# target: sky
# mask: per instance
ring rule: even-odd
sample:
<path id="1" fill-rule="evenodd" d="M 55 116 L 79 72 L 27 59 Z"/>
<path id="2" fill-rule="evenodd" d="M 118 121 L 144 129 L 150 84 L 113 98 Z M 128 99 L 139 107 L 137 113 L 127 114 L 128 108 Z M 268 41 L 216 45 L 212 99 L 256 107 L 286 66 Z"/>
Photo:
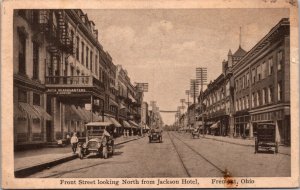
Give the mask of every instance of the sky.
<path id="1" fill-rule="evenodd" d="M 222 73 L 222 60 L 227 60 L 227 56 L 229 49 L 234 53 L 241 42 L 241 47 L 247 52 L 279 22 L 281 18 L 289 17 L 289 13 L 288 9 L 142 9 L 131 9 L 119 10 L 115 9 L 103 10 L 90 9 L 82 11 L 88 14 L 88 18 L 94 22 L 99 32 L 98 38 L 105 51 L 108 51 L 112 58 L 115 65 L 120 65 L 127 70 L 132 82 L 149 82 L 149 92 L 145 92 L 144 101 L 148 102 L 152 101 L 156 101 L 160 110 L 176 110 L 180 103 L 180 99 L 187 98 L 184 91 L 189 89 L 190 85 L 190 79 L 195 78 L 196 67 L 207 67 L 208 73 L 208 82 L 215 79 Z M 162 114 L 162 118 L 165 124 L 172 124 L 175 120 L 174 113 Z M 241 28 L 241 41 L 240 40 L 240 26 Z"/>

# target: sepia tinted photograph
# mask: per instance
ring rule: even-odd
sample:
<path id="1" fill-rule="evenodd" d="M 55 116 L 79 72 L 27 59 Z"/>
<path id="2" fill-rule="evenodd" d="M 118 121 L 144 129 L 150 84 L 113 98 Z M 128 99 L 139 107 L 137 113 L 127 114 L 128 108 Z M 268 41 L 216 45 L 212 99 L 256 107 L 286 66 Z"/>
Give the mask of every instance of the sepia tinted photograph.
<path id="1" fill-rule="evenodd" d="M 157 7 L 155 3 L 142 7 L 137 2 L 137 7 L 109 8 L 92 1 L 96 7 L 74 5 L 70 6 L 26 8 L 22 6 L 12 9 L 7 32 L 11 33 L 9 44 L 11 58 L 9 74 L 12 82 L 8 92 L 12 102 L 6 100 L 11 106 L 11 125 L 6 125 L 11 132 L 5 138 L 10 139 L 8 156 L 12 156 L 10 166 L 13 170 L 9 177 L 22 183 L 23 179 L 49 181 L 49 187 L 73 188 L 114 187 L 118 188 L 137 187 L 145 188 L 184 187 L 188 188 L 213 187 L 256 187 L 262 180 L 289 179 L 298 173 L 293 168 L 299 140 L 297 135 L 299 124 L 293 117 L 299 97 L 294 95 L 295 77 L 295 64 L 298 60 L 293 44 L 295 15 L 291 16 L 290 6 L 298 6 L 293 1 L 282 3 L 287 6 L 276 6 L 275 2 L 264 1 L 261 7 L 217 7 L 196 7 L 183 8 L 175 6 L 171 8 Z"/>

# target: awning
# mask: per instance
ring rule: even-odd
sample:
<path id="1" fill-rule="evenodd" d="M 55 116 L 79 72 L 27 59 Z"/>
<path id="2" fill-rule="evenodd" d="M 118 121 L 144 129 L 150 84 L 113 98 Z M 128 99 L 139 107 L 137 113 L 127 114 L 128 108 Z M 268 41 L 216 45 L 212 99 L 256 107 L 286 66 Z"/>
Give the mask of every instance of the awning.
<path id="1" fill-rule="evenodd" d="M 71 105 L 70 108 L 71 111 L 78 116 L 81 120 L 88 121 L 85 115 L 73 105 Z"/>
<path id="2" fill-rule="evenodd" d="M 116 127 L 121 127 L 121 125 L 115 118 L 111 117 L 109 118 Z"/>
<path id="3" fill-rule="evenodd" d="M 89 120 L 90 122 L 89 118 L 85 113 L 80 107 L 76 108 L 73 104 L 71 107 L 74 111 L 76 111 L 77 114 L 78 112 L 78 116 L 79 114 L 81 118 L 84 118 L 82 119 L 88 122 Z"/>
<path id="4" fill-rule="evenodd" d="M 132 102 L 136 102 L 136 101 L 131 94 L 129 94 L 129 98 L 130 98 Z"/>
<path id="5" fill-rule="evenodd" d="M 120 104 L 120 109 L 126 109 L 126 107 L 122 104 Z"/>
<path id="6" fill-rule="evenodd" d="M 219 127 L 218 123 L 219 125 L 219 121 L 210 126 L 211 129 L 215 129 Z"/>
<path id="7" fill-rule="evenodd" d="M 40 117 L 36 110 L 31 106 L 27 103 L 19 102 L 20 108 L 29 115 L 29 117 L 33 118 L 34 119 L 40 119 Z"/>
<path id="8" fill-rule="evenodd" d="M 26 117 L 26 112 L 22 111 L 20 108 L 18 103 L 14 103 L 14 108 L 13 113 L 14 111 L 13 115 L 14 113 L 14 118 L 26 118 L 27 116 Z"/>
<path id="9" fill-rule="evenodd" d="M 139 125 L 133 121 L 131 120 L 129 120 L 129 123 L 138 128 L 139 128 Z"/>
<path id="10" fill-rule="evenodd" d="M 130 124 L 126 121 L 124 119 L 123 124 L 125 128 L 132 128 Z"/>
<path id="11" fill-rule="evenodd" d="M 46 120 L 51 120 L 52 118 L 42 107 L 35 105 L 33 105 L 34 109 L 37 111 L 40 116 L 41 117 L 45 119 Z"/>

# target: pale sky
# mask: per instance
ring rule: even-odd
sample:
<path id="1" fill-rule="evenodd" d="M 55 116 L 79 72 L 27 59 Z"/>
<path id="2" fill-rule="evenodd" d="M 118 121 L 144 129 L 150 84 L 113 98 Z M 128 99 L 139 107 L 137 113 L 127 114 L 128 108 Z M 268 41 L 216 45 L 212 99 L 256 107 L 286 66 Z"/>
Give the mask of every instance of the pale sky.
<path id="1" fill-rule="evenodd" d="M 99 30 L 99 40 L 105 50 L 109 52 L 113 59 L 114 64 L 120 64 L 127 70 L 132 82 L 149 82 L 149 92 L 145 93 L 144 100 L 149 103 L 152 100 L 156 101 L 160 110 L 176 110 L 180 103 L 180 99 L 185 98 L 186 100 L 185 90 L 189 89 L 190 79 L 195 78 L 195 71 L 196 67 L 208 67 L 208 81 L 216 79 L 221 73 L 223 59 L 227 59 L 227 54 L 230 48 L 233 53 L 237 50 L 239 43 L 239 39 L 240 27 L 242 27 L 241 37 L 242 36 L 241 44 L 242 48 L 248 51 L 263 37 L 284 17 L 289 17 L 289 13 L 288 9 L 163 9 L 153 9 L 135 10 L 82 10 L 88 14 L 89 19 L 94 21 L 97 29 Z M 161 114 L 165 124 L 170 124 L 174 123 L 174 114 Z"/>

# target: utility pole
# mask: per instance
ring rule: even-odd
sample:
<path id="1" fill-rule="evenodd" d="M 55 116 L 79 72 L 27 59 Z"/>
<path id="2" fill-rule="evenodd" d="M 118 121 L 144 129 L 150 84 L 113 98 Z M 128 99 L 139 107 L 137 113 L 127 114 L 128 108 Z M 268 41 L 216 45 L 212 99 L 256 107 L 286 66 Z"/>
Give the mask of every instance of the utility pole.
<path id="1" fill-rule="evenodd" d="M 188 103 L 187 112 L 187 124 L 189 127 L 189 105 L 190 101 L 189 103 L 190 90 L 187 90 L 185 91 L 188 98 L 188 100 L 187 105 Z"/>
<path id="2" fill-rule="evenodd" d="M 196 79 L 199 83 L 200 82 L 201 87 L 200 92 L 200 104 L 202 119 L 202 124 L 203 138 L 205 134 L 205 128 L 204 119 L 205 111 L 203 107 L 203 85 L 206 84 L 207 84 L 207 68 L 203 67 L 200 67 L 196 68 Z"/>
<path id="3" fill-rule="evenodd" d="M 143 94 L 144 92 L 148 92 L 148 85 L 149 87 L 148 83 L 137 83 L 137 90 L 141 95 L 140 102 L 141 100 L 141 105 L 140 109 L 141 107 L 140 114 L 141 115 L 140 120 L 141 136 L 143 136 L 143 117 L 142 119 L 143 115 Z"/>

